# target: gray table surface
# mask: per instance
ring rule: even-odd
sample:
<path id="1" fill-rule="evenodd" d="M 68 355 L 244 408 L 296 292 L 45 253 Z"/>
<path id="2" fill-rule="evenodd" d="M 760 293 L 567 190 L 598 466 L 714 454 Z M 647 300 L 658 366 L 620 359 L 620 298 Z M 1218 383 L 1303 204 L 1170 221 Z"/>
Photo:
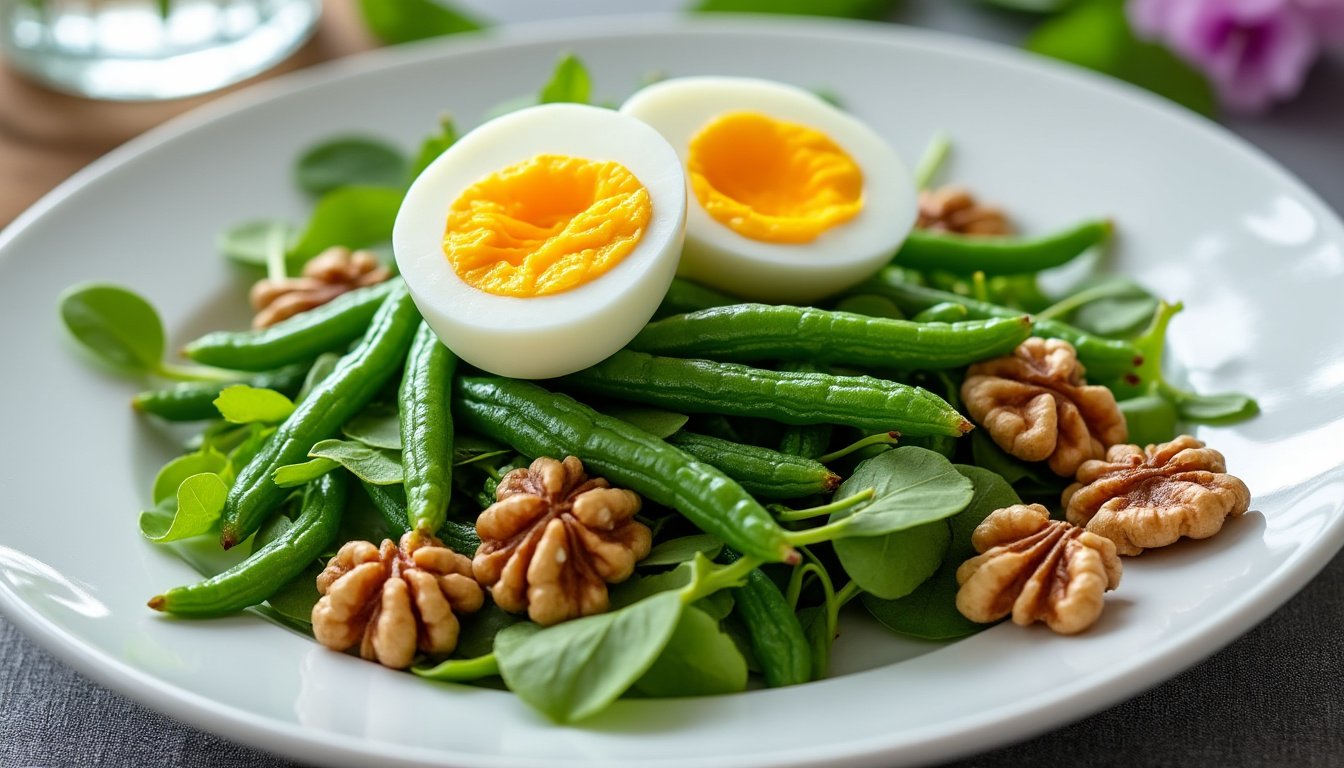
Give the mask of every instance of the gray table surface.
<path id="1" fill-rule="evenodd" d="M 1344 555 L 1340 555 L 1300 593 L 1253 631 L 1186 673 L 1131 700 L 1052 733 L 952 764 L 958 768 L 1078 763 L 1090 766 L 1344 766 Z M 287 761 L 192 729 L 102 687 L 74 672 L 0 618 L 0 768 L 27 766 L 112 766 L 204 768 L 281 768 Z M 1301 98 L 1264 117 L 1223 119 L 1230 129 L 1265 150 L 1317 191 L 1337 211 L 1344 210 L 1344 56 L 1324 61 L 1313 73 Z M 954 0 L 906 0 L 893 20 L 1011 43 L 1020 41 L 1033 22 L 1018 15 L 975 9 Z"/>

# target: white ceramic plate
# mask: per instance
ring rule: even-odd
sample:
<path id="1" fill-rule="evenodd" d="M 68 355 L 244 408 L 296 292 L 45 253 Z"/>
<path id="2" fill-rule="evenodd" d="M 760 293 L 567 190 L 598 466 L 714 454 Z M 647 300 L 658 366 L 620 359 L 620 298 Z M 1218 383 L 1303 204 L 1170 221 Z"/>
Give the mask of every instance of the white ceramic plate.
<path id="1" fill-rule="evenodd" d="M 1231 641 L 1292 595 L 1336 552 L 1344 538 L 1344 476 L 1339 437 L 1344 426 L 1344 338 L 1326 318 L 1344 293 L 1344 228 L 1319 200 L 1273 163 L 1210 124 L 1150 96 L 1099 78 L 986 45 L 889 27 L 752 20 L 695 22 L 663 18 L 536 27 L 501 37 L 383 52 L 296 76 L 226 99 L 116 151 L 51 194 L 0 237 L 0 330 L 5 370 L 0 392 L 0 605 L 11 619 L 82 672 L 200 728 L 310 762 L 399 765 L 516 766 L 894 765 L 945 758 L 1021 738 L 1090 713 L 1167 678 Z M 412 145 L 447 108 L 469 125 L 499 99 L 533 90 L 565 48 L 580 52 L 596 74 L 599 94 L 622 98 L 645 73 L 754 75 L 831 89 L 912 159 L 934 129 L 949 129 L 957 143 L 949 175 L 1008 205 L 1031 231 L 1102 213 L 1115 215 L 1122 233 L 1112 266 L 1189 305 L 1171 331 L 1171 353 L 1201 390 L 1244 390 L 1258 395 L 1265 413 L 1242 427 L 1199 430 L 1254 491 L 1254 511 L 1210 541 L 1186 543 L 1127 562 L 1124 581 L 1096 628 L 1074 639 L 1006 625 L 948 646 L 903 641 L 853 620 L 836 647 L 837 678 L 807 686 L 709 699 L 622 702 L 581 729 L 552 726 L 506 693 L 431 684 L 342 655 L 250 616 L 200 623 L 168 620 L 144 608 L 146 597 L 195 577 L 184 564 L 141 540 L 134 524 L 154 469 L 171 454 L 175 437 L 125 407 L 135 384 L 105 376 L 72 352 L 56 319 L 56 296 L 67 285 L 96 277 L 132 285 L 158 303 L 178 341 L 243 317 L 241 278 L 213 251 L 213 234 L 232 221 L 266 215 L 302 216 L 306 203 L 291 189 L 288 168 L 302 146 L 335 132 L 368 131 Z"/>

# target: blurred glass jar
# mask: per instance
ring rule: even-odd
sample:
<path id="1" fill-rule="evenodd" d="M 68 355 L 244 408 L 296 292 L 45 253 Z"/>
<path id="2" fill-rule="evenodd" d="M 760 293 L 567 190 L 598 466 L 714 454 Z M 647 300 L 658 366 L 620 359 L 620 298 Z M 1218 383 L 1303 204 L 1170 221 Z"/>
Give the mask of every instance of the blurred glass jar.
<path id="1" fill-rule="evenodd" d="M 320 13 L 321 0 L 0 0 L 0 50 L 15 68 L 56 89 L 94 98 L 121 100 L 148 100 L 184 97 L 221 88 L 261 72 L 285 58 L 310 36 Z"/>

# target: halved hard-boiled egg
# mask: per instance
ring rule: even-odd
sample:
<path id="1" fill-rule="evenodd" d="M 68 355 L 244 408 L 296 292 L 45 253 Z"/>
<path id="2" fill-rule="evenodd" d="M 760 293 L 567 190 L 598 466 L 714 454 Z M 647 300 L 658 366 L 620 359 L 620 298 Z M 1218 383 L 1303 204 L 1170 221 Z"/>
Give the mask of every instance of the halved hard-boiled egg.
<path id="1" fill-rule="evenodd" d="M 675 151 L 654 129 L 636 119 L 611 110 L 574 104 L 547 104 L 518 111 L 490 121 L 461 138 L 424 170 L 409 190 L 396 219 L 393 242 L 397 264 L 422 315 L 448 347 L 464 361 L 489 372 L 517 378 L 546 378 L 567 374 L 599 362 L 627 344 L 654 313 L 675 273 L 683 238 L 687 202 L 685 174 Z"/>
<path id="2" fill-rule="evenodd" d="M 809 92 L 786 84 L 749 78 L 691 77 L 656 82 L 633 95 L 620 110 L 656 128 L 674 146 L 686 168 L 690 192 L 686 239 L 679 274 L 744 297 L 772 301 L 807 302 L 837 292 L 870 276 L 890 259 L 913 227 L 916 216 L 916 193 L 911 174 L 894 150 L 873 129 Z"/>

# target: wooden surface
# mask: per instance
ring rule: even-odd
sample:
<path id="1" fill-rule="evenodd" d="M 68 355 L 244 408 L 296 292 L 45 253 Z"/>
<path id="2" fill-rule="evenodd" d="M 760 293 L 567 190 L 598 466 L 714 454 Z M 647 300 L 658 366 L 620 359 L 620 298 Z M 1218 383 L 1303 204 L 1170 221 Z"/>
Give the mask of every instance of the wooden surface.
<path id="1" fill-rule="evenodd" d="M 225 93 L 265 78 L 373 47 L 374 43 L 360 23 L 352 0 L 326 0 L 323 16 L 313 37 L 295 54 L 265 74 L 221 91 L 193 98 L 155 102 L 120 103 L 90 100 L 58 93 L 29 81 L 6 65 L 0 67 L 0 229 L 59 182 L 114 147 L 164 121 Z"/>

